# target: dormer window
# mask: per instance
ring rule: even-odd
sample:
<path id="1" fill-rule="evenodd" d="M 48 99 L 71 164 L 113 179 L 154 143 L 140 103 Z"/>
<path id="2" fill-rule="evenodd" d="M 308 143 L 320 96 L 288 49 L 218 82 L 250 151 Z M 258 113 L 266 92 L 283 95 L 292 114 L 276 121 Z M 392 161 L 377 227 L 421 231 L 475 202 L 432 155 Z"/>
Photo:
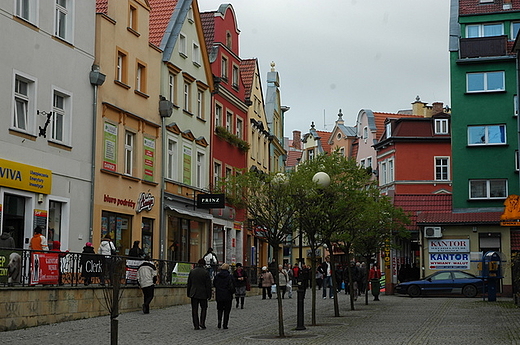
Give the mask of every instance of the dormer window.
<path id="1" fill-rule="evenodd" d="M 448 124 L 448 119 L 435 119 L 435 134 L 447 134 L 449 133 Z"/>
<path id="2" fill-rule="evenodd" d="M 392 129 L 391 122 L 388 122 L 386 125 L 386 138 L 390 138 L 392 135 Z"/>

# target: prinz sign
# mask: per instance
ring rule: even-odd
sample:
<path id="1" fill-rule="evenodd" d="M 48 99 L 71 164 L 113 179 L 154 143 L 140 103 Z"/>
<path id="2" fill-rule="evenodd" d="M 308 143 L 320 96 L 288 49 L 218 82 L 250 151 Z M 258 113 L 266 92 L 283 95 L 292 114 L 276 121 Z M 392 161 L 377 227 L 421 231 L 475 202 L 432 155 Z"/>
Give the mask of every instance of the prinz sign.
<path id="1" fill-rule="evenodd" d="M 198 194 L 197 197 L 197 207 L 200 208 L 225 208 L 225 194 Z"/>

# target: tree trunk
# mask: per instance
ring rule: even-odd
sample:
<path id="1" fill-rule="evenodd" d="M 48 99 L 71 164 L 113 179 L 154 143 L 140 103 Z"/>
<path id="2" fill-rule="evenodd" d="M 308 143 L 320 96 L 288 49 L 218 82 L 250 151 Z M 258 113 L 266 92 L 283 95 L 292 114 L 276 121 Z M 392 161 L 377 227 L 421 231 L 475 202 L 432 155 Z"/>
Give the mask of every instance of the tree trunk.
<path id="1" fill-rule="evenodd" d="M 279 337 L 285 337 L 284 329 L 283 314 L 283 307 L 281 293 L 278 276 L 278 259 L 279 247 L 280 246 L 277 245 L 273 246 L 273 254 L 275 262 L 275 272 L 271 272 L 273 275 L 276 285 L 277 298 L 278 306 L 278 317 L 279 333 Z"/>
<path id="2" fill-rule="evenodd" d="M 316 257 L 314 253 L 313 255 L 311 255 L 312 260 L 313 260 L 311 264 L 311 284 L 312 298 L 311 302 L 312 306 L 311 315 L 311 325 L 315 326 L 317 325 L 316 320 L 316 278 L 315 280 L 316 274 Z"/>
<path id="3" fill-rule="evenodd" d="M 336 275 L 335 264 L 333 260 L 334 256 L 332 254 L 332 248 L 330 245 L 331 250 L 329 251 L 331 270 L 331 280 L 333 289 L 334 303 L 333 301 L 334 307 L 334 314 L 335 318 L 340 316 L 339 309 L 338 297 L 337 292 Z"/>

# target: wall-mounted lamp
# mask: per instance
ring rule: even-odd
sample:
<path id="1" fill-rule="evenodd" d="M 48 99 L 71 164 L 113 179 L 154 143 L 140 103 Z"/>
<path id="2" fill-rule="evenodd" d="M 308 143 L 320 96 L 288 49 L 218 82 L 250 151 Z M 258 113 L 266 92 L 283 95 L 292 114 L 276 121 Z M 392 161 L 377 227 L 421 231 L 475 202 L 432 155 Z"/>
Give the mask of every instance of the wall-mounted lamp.
<path id="1" fill-rule="evenodd" d="M 164 96 L 160 96 L 159 107 L 159 112 L 161 117 L 169 117 L 172 115 L 173 111 L 173 103 L 165 98 Z"/>
<path id="2" fill-rule="evenodd" d="M 98 65 L 94 64 L 93 63 L 92 68 L 92 69 L 89 74 L 90 83 L 93 85 L 97 86 L 101 86 L 104 82 L 106 77 L 107 76 L 100 72 L 100 69 Z"/>
<path id="3" fill-rule="evenodd" d="M 38 194 L 38 202 L 39 204 L 43 203 L 44 195 L 42 194 Z"/>
<path id="4" fill-rule="evenodd" d="M 475 234 L 478 230 L 478 227 L 477 226 L 473 226 L 472 230 Z"/>

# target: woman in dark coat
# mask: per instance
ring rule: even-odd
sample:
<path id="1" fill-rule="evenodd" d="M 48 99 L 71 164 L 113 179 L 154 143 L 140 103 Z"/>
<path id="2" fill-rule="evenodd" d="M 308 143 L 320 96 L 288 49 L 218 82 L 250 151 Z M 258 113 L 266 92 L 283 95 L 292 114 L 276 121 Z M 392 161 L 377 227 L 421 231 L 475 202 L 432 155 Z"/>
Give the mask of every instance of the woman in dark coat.
<path id="1" fill-rule="evenodd" d="M 144 254 L 143 250 L 139 247 L 140 241 L 135 241 L 133 242 L 133 246 L 129 251 L 128 256 L 141 258 L 145 255 Z"/>
<path id="2" fill-rule="evenodd" d="M 241 309 L 245 308 L 244 307 L 244 302 L 246 294 L 246 289 L 247 281 L 248 277 L 246 272 L 243 268 L 241 263 L 236 263 L 236 270 L 233 272 L 233 276 L 235 285 L 235 290 L 236 308 L 238 308 L 240 301 Z"/>
<path id="3" fill-rule="evenodd" d="M 229 271 L 229 266 L 227 263 L 223 263 L 219 271 L 213 280 L 213 284 L 215 288 L 215 299 L 217 303 L 218 323 L 218 328 L 228 329 L 228 325 L 229 317 L 232 305 L 233 295 L 235 291 L 234 280 Z M 223 318 L 223 324 L 222 321 L 222 316 Z"/>
<path id="4" fill-rule="evenodd" d="M 90 285 L 92 276 L 92 272 L 87 272 L 87 264 L 86 266 L 87 261 L 92 259 L 95 255 L 95 251 L 93 246 L 91 242 L 87 242 L 83 248 L 83 249 L 80 261 L 82 268 L 82 276 L 84 279 L 84 285 L 86 286 Z"/>

